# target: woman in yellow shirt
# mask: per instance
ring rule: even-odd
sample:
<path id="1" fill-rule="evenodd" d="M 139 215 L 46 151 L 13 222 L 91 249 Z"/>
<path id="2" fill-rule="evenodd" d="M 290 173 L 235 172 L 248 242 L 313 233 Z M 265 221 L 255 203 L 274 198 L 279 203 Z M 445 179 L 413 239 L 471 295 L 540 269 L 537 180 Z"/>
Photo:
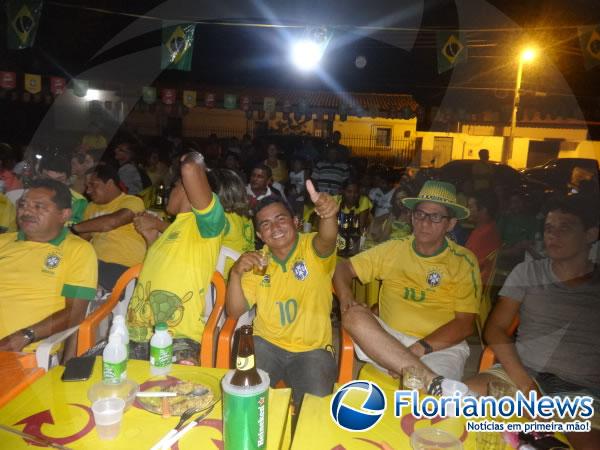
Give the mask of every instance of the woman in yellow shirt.
<path id="1" fill-rule="evenodd" d="M 273 181 L 282 184 L 280 185 L 285 185 L 288 180 L 288 169 L 286 163 L 282 160 L 278 158 L 278 147 L 272 143 L 267 146 L 267 154 L 268 156 L 266 160 L 264 160 L 264 164 L 270 167 L 272 171 L 272 177 Z"/>

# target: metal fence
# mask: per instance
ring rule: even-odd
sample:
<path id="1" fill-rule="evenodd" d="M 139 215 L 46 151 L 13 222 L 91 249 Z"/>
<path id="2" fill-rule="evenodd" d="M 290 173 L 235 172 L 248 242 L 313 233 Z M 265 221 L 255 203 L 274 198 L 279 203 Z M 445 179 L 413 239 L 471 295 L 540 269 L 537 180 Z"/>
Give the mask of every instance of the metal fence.
<path id="1" fill-rule="evenodd" d="M 343 135 L 341 143 L 351 148 L 353 157 L 361 157 L 368 158 L 370 164 L 384 164 L 391 167 L 407 166 L 415 158 L 417 151 L 417 144 L 415 139 L 392 139 L 382 144 L 382 139 L 375 136 L 347 136 Z"/>

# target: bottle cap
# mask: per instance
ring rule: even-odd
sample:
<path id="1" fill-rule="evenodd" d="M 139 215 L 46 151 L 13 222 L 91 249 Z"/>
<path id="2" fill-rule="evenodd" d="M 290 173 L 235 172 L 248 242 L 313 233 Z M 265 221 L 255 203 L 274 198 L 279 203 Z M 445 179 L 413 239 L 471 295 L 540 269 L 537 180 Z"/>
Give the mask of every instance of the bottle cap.
<path id="1" fill-rule="evenodd" d="M 167 324 L 164 322 L 160 322 L 155 325 L 155 331 L 166 331 L 168 328 Z"/>

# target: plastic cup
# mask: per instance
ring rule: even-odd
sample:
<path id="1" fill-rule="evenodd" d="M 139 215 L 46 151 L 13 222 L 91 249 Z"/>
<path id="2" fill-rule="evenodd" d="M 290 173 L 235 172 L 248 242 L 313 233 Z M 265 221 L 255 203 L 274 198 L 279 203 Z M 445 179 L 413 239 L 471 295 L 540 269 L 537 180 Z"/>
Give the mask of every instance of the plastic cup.
<path id="1" fill-rule="evenodd" d="M 411 366 L 403 369 L 402 374 L 402 385 L 404 389 L 411 390 L 417 390 L 421 394 L 425 394 L 425 370 L 421 368 Z"/>
<path id="2" fill-rule="evenodd" d="M 411 446 L 413 450 L 463 450 L 463 446 L 459 440 L 449 433 L 439 429 L 431 427 L 424 428 L 421 428 L 415 431 L 411 436 Z"/>
<path id="3" fill-rule="evenodd" d="M 110 440 L 115 438 L 118 436 L 120 429 L 120 425 L 125 405 L 124 399 L 111 397 L 112 398 L 102 398 L 95 401 L 92 405 L 92 410 L 99 438 L 103 440 Z"/>

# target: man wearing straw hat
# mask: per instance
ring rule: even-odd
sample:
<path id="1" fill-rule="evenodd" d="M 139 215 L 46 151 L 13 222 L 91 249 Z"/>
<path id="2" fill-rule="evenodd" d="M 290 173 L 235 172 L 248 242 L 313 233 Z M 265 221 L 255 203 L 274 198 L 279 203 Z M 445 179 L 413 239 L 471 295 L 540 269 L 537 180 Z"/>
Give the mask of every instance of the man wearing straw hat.
<path id="1" fill-rule="evenodd" d="M 357 356 L 394 375 L 400 374 L 405 367 L 418 366 L 426 370 L 425 382 L 430 391 L 437 392 L 443 377 L 460 380 L 470 350 L 464 339 L 473 332 L 474 320 L 480 309 L 481 283 L 477 260 L 470 251 L 446 238 L 446 234 L 453 229 L 459 219 L 465 219 L 469 214 L 468 210 L 457 203 L 453 184 L 437 181 L 426 181 L 417 198 L 405 198 L 401 202 L 412 211 L 413 235 L 384 243 L 338 264 L 334 278 L 335 289 L 341 304 L 343 326 L 348 330 L 357 345 Z M 381 279 L 382 283 L 379 299 L 379 317 L 375 316 L 369 309 L 357 303 L 352 293 L 351 284 L 353 278 L 358 278 L 363 284 Z M 371 365 L 367 370 L 377 373 Z"/>

